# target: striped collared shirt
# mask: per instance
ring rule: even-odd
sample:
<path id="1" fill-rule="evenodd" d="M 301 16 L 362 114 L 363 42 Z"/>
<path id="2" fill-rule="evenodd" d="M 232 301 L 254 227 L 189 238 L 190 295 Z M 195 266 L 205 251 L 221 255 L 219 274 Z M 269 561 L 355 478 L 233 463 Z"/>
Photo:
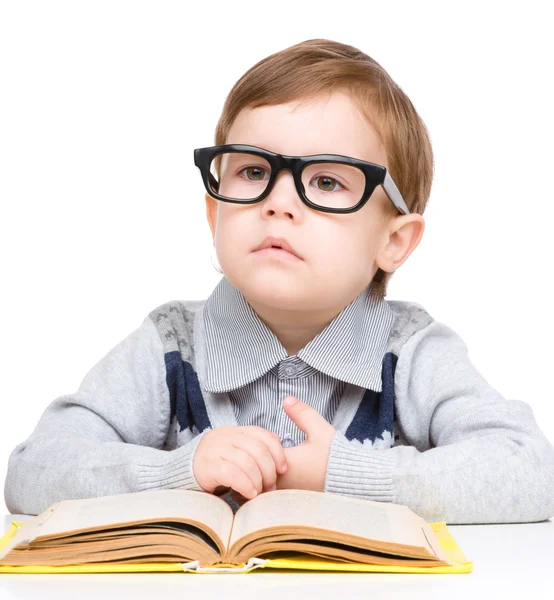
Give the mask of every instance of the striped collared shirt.
<path id="1" fill-rule="evenodd" d="M 295 355 L 290 356 L 277 337 L 258 316 L 241 293 L 227 278 L 223 277 L 206 302 L 204 314 L 206 338 L 207 377 L 204 388 L 214 393 L 228 392 L 239 425 L 256 425 L 280 434 L 284 447 L 296 445 L 305 439 L 305 435 L 287 415 L 282 406 L 282 400 L 289 395 L 295 396 L 314 408 L 329 422 L 333 423 L 339 404 L 346 397 L 352 401 L 353 390 L 360 394 L 369 389 L 380 393 L 382 389 L 382 364 L 394 318 L 393 313 L 386 300 L 372 296 L 369 286 L 337 315 L 320 333 Z"/>

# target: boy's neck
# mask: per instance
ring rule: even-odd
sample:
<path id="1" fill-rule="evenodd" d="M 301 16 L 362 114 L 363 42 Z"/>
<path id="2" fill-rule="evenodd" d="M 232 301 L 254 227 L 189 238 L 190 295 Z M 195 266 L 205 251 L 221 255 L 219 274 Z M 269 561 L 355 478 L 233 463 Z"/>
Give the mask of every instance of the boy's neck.
<path id="1" fill-rule="evenodd" d="M 335 309 L 324 314 L 316 314 L 304 311 L 296 313 L 289 311 L 276 310 L 270 307 L 247 300 L 251 307 L 260 319 L 275 335 L 286 350 L 288 354 L 292 356 L 296 354 L 321 332 L 343 309 Z"/>

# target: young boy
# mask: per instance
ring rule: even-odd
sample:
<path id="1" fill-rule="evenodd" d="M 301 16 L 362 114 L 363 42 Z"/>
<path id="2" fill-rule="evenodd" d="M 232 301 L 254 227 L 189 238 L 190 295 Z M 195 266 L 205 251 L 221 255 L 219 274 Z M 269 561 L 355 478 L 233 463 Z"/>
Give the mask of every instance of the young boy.
<path id="1" fill-rule="evenodd" d="M 141 325 L 90 370 L 76 393 L 59 397 L 48 406 L 31 436 L 10 453 L 4 498 L 10 512 L 37 514 L 58 500 L 155 489 L 180 488 L 223 494 L 234 510 L 247 499 L 276 488 L 303 488 L 407 505 L 428 521 L 479 523 L 540 521 L 554 516 L 554 448 L 538 427 L 528 403 L 504 398 L 486 382 L 471 362 L 463 339 L 415 302 L 385 300 L 387 281 L 417 247 L 424 230 L 423 214 L 430 192 L 434 159 L 426 129 L 408 98 L 378 63 L 353 47 L 328 40 L 308 40 L 263 59 L 240 78 L 228 95 L 215 135 L 216 147 L 197 149 L 194 156 L 206 188 L 207 215 L 223 276 L 207 301 L 170 301 L 148 313 Z"/>

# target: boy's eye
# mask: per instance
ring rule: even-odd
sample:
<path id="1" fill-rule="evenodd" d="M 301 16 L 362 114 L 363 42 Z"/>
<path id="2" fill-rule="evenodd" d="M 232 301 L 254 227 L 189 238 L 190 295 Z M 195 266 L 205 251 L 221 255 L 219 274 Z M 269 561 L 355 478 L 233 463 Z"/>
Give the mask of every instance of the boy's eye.
<path id="1" fill-rule="evenodd" d="M 341 187 L 343 186 L 334 178 L 327 176 L 319 176 L 314 178 L 314 180 L 323 180 L 324 183 L 320 184 L 317 184 L 318 189 L 325 191 L 333 191 L 337 188 L 333 187 L 333 183 Z"/>
<path id="2" fill-rule="evenodd" d="M 263 175 L 260 173 L 267 170 L 260 167 L 244 167 L 239 173 L 247 172 L 246 178 L 252 181 L 259 181 L 263 180 Z"/>

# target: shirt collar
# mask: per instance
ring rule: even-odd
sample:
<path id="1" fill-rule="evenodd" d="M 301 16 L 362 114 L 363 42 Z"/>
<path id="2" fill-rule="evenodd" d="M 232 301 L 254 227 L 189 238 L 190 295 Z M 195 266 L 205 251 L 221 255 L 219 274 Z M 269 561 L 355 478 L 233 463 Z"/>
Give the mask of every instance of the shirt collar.
<path id="1" fill-rule="evenodd" d="M 206 337 L 206 360 L 207 366 L 205 387 L 208 392 L 227 392 L 243 386 L 261 377 L 289 356 L 286 350 L 275 335 L 258 316 L 241 293 L 224 275 L 205 303 L 203 314 Z M 371 283 L 325 327 L 322 331 L 297 353 L 297 357 L 310 366 L 334 378 L 375 391 L 381 391 L 382 385 L 381 377 L 382 363 L 394 319 L 394 315 L 387 301 L 370 294 Z"/>

